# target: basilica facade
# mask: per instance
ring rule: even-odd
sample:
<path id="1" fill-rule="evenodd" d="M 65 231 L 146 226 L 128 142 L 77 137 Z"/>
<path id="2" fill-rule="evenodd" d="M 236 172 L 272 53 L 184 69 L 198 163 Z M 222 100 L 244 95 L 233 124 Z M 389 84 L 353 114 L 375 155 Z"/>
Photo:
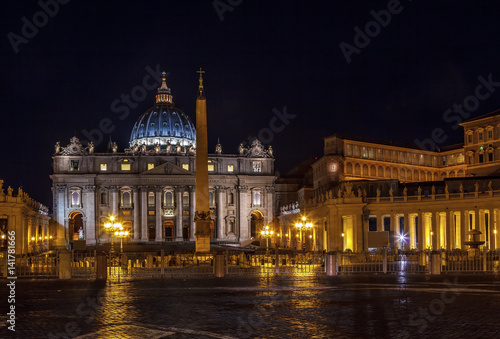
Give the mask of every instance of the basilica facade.
<path id="1" fill-rule="evenodd" d="M 108 152 L 98 153 L 92 142 L 84 145 L 74 136 L 64 148 L 57 142 L 53 159 L 53 217 L 59 226 L 57 236 L 59 247 L 69 247 L 71 243 L 78 240 L 90 246 L 110 242 L 110 235 L 103 226 L 112 216 L 121 223 L 128 236 L 124 241 L 137 242 L 195 241 L 195 182 L 196 130 L 188 115 L 174 105 L 172 94 L 163 74 L 163 82 L 157 92 L 155 105 L 139 117 L 132 129 L 129 146 L 123 149 L 113 142 Z M 220 143 L 215 146 L 215 152 L 208 155 L 209 187 L 209 205 L 212 213 L 211 238 L 217 242 L 242 243 L 256 237 L 264 225 L 270 223 L 274 216 L 274 194 L 275 182 L 274 157 L 272 148 L 264 146 L 256 139 L 250 146 L 240 145 L 237 154 L 225 154 Z"/>

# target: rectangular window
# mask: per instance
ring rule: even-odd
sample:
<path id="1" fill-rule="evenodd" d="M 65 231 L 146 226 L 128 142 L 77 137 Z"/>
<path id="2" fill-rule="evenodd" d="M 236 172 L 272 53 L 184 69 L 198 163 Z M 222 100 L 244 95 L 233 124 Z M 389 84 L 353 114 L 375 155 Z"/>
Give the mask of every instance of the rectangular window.
<path id="1" fill-rule="evenodd" d="M 124 171 L 130 171 L 131 167 L 131 165 L 129 164 L 121 164 L 121 170 Z"/>
<path id="2" fill-rule="evenodd" d="M 155 211 L 153 210 L 149 210 L 148 213 L 148 215 L 153 216 L 155 215 Z"/>
<path id="3" fill-rule="evenodd" d="M 183 165 L 182 163 L 182 168 L 185 170 L 189 170 L 189 164 L 188 163 L 184 163 Z"/>
<path id="4" fill-rule="evenodd" d="M 79 169 L 79 160 L 71 160 L 70 163 L 70 171 L 78 171 Z"/>
<path id="5" fill-rule="evenodd" d="M 488 154 L 488 161 L 491 162 L 493 161 L 493 153 L 491 152 L 489 153 Z"/>
<path id="6" fill-rule="evenodd" d="M 377 231 L 377 218 L 375 217 L 369 217 L 369 231 L 373 231 L 371 232 Z"/>
<path id="7" fill-rule="evenodd" d="M 390 231 L 390 226 L 391 218 L 389 217 L 384 217 L 383 219 L 384 231 Z"/>
<path id="8" fill-rule="evenodd" d="M 481 132 L 478 134 L 479 140 L 483 140 L 483 133 Z"/>
<path id="9" fill-rule="evenodd" d="M 493 139 L 493 131 L 492 130 L 488 130 L 487 134 L 488 132 L 488 139 Z"/>
<path id="10" fill-rule="evenodd" d="M 154 168 L 155 167 L 154 163 L 148 163 L 147 166 L 147 170 L 150 170 Z"/>
<path id="11" fill-rule="evenodd" d="M 350 144 L 346 144 L 345 149 L 346 156 L 352 156 L 352 146 Z"/>
<path id="12" fill-rule="evenodd" d="M 214 165 L 213 163 L 209 163 L 208 166 L 208 170 L 209 172 L 213 172 L 214 170 Z"/>
<path id="13" fill-rule="evenodd" d="M 479 154 L 479 163 L 483 163 L 484 161 L 484 155 L 483 154 Z"/>
<path id="14" fill-rule="evenodd" d="M 234 172 L 234 165 L 228 165 L 227 167 L 227 171 L 230 172 Z"/>
<path id="15" fill-rule="evenodd" d="M 473 142 L 472 135 L 473 134 L 469 134 L 468 137 L 468 144 L 471 144 Z"/>
<path id="16" fill-rule="evenodd" d="M 107 164 L 103 163 L 101 163 L 100 166 L 100 170 L 103 171 L 107 171 Z"/>

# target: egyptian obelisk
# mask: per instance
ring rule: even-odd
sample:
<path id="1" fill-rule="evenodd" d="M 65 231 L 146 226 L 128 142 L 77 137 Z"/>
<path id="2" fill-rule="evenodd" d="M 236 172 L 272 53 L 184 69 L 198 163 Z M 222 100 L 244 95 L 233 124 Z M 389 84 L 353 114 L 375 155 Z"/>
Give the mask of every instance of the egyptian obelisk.
<path id="1" fill-rule="evenodd" d="M 196 102 L 196 167 L 195 190 L 195 224 L 196 252 L 210 252 L 210 225 L 211 219 L 209 205 L 208 163 L 207 119 L 206 99 L 203 92 L 203 81 L 202 74 L 205 73 L 201 68 L 197 71 L 200 75 L 199 80 L 199 95 Z"/>

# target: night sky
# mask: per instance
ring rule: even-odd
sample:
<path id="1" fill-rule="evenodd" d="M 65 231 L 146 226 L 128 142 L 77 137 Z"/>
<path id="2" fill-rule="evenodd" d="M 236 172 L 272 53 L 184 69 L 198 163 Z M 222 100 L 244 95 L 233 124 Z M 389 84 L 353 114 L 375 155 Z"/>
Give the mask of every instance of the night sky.
<path id="1" fill-rule="evenodd" d="M 288 124 L 272 135 L 261 133 L 274 146 L 277 170 L 283 173 L 302 160 L 322 154 L 322 137 L 337 134 L 403 143 L 416 147 L 415 140 L 429 138 L 435 129 L 442 129 L 447 139 L 439 141 L 439 147 L 463 141 L 462 128 L 456 128 L 457 114 L 442 115 L 454 105 L 468 103 L 471 118 L 500 108 L 500 86 L 492 86 L 487 99 L 472 100 L 481 77 L 500 82 L 498 1 L 403 1 L 399 3 L 392 1 L 261 1 L 249 0 L 193 1 L 72 1 L 54 6 L 54 0 L 42 0 L 52 15 L 41 14 L 42 8 L 38 2 L 6 0 L 1 3 L 1 81 L 0 110 L 2 118 L 0 138 L 1 152 L 0 178 L 15 188 L 21 185 L 32 197 L 51 207 L 50 175 L 55 141 L 65 147 L 74 134 L 86 144 L 84 131 L 98 129 L 102 120 L 111 121 L 111 136 L 121 150 L 127 147 L 133 124 L 142 113 L 154 104 L 155 90 L 149 90 L 143 99 L 144 79 L 149 79 L 146 86 L 159 87 L 146 69 L 168 71 L 167 85 L 171 88 L 175 104 L 194 120 L 198 81 L 197 69 L 203 66 L 208 110 L 209 151 L 213 152 L 218 137 L 225 153 L 235 153 L 239 143 L 267 128 L 276 112 L 282 115 L 284 105 L 289 116 Z M 121 97 L 132 93 L 139 99 L 123 103 Z M 103 151 L 110 134 L 104 134 L 104 141 L 96 147 Z"/>

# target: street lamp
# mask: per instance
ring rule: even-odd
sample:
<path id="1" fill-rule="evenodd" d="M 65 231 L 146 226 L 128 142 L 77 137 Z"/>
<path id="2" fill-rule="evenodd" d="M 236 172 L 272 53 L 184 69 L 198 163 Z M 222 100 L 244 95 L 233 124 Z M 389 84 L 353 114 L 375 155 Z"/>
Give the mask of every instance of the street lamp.
<path id="1" fill-rule="evenodd" d="M 304 229 L 306 231 L 310 229 L 312 229 L 313 225 L 311 222 L 307 222 L 306 223 L 307 219 L 304 215 L 301 219 L 301 222 L 297 222 L 295 225 L 295 227 L 299 229 L 300 233 L 300 241 L 302 245 L 303 240 L 302 233 L 302 229 Z"/>
<path id="2" fill-rule="evenodd" d="M 109 222 L 105 223 L 104 226 L 106 231 L 111 232 L 111 247 L 110 251 L 113 255 L 114 251 L 114 237 L 115 233 L 119 231 L 123 231 L 123 228 L 120 222 L 115 222 L 115 218 L 114 216 L 110 216 L 109 218 Z"/>
<path id="3" fill-rule="evenodd" d="M 129 232 L 127 231 L 115 231 L 114 234 L 114 236 L 120 238 L 120 253 L 123 253 L 123 239 L 129 235 Z"/>
<path id="4" fill-rule="evenodd" d="M 268 250 L 268 246 L 269 238 L 273 235 L 273 231 L 271 230 L 270 232 L 269 227 L 270 226 L 265 226 L 264 230 L 261 231 L 261 235 L 266 238 L 266 253 Z"/>

